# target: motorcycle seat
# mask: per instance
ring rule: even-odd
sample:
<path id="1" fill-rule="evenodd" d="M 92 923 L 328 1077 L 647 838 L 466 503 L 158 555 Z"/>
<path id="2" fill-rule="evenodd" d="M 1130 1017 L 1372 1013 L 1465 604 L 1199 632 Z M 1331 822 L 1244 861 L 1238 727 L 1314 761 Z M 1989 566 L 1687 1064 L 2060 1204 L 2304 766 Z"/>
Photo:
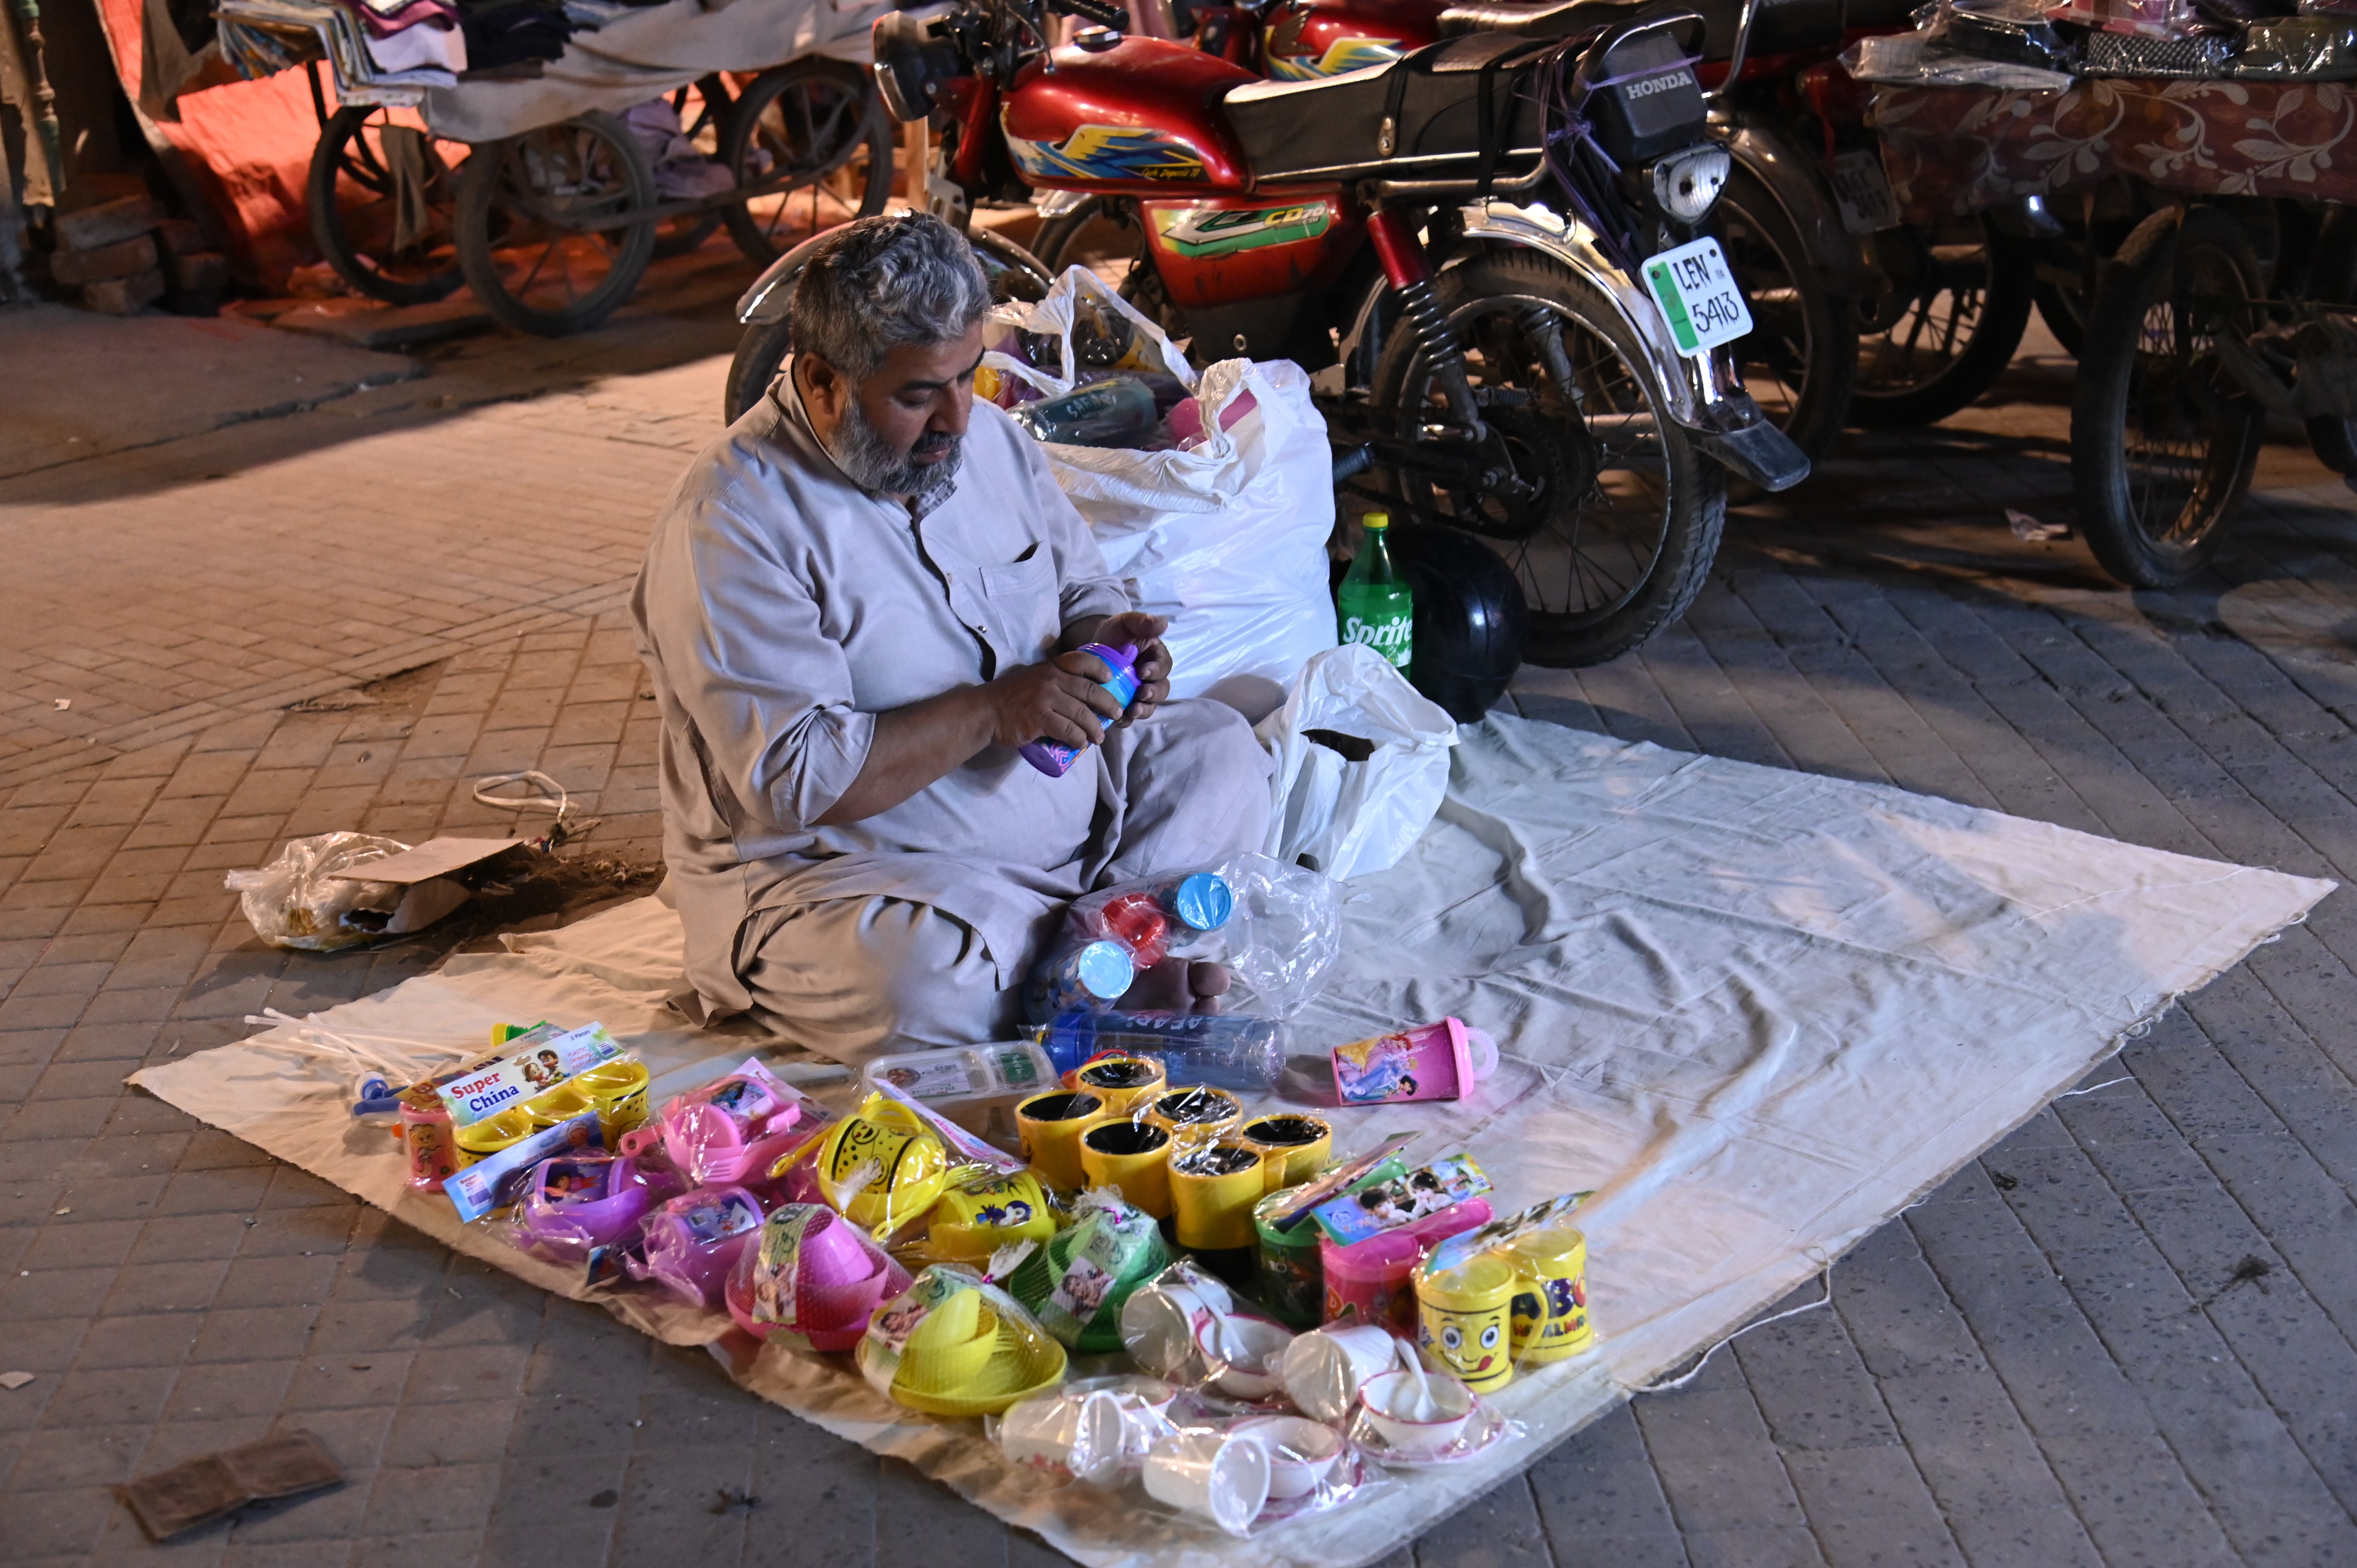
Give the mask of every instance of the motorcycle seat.
<path id="1" fill-rule="evenodd" d="M 1528 38 L 1572 38 L 1657 10 L 1686 10 L 1702 16 L 1705 26 L 1704 61 L 1730 60 L 1740 23 L 1742 0 L 1470 0 L 1442 10 L 1436 28 L 1442 38 L 1493 31 Z M 1842 41 L 1846 23 L 1844 0 L 1760 0 L 1748 54 L 1752 59 L 1835 47 Z M 1900 0 L 1847 0 L 1852 11 Z"/>
<path id="2" fill-rule="evenodd" d="M 1540 154 L 1542 132 L 1538 93 L 1517 87 L 1515 79 L 1538 53 L 1523 38 L 1493 34 L 1442 41 L 1378 68 L 1308 81 L 1254 81 L 1230 88 L 1220 102 L 1258 184 L 1358 177 L 1379 172 L 1394 177 L 1469 177 L 1480 156 L 1480 96 L 1483 68 L 1494 66 L 1491 109 L 1506 124 L 1497 167 L 1501 176 L 1529 170 Z M 1380 150 L 1383 123 L 1395 102 L 1399 107 L 1396 143 L 1388 156 Z"/>

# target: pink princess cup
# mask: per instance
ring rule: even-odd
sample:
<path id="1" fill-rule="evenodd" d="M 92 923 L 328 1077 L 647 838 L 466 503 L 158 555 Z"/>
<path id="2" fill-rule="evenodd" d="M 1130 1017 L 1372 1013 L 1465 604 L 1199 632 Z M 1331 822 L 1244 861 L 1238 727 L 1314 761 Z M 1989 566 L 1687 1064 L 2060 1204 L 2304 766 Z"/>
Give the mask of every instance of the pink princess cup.
<path id="1" fill-rule="evenodd" d="M 1415 1302 L 1412 1276 L 1423 1250 L 1405 1230 L 1387 1232 L 1348 1246 L 1339 1246 L 1329 1238 L 1320 1238 L 1320 1251 L 1325 1284 L 1324 1321 L 1384 1325 L 1405 1332 L 1413 1322 Z"/>

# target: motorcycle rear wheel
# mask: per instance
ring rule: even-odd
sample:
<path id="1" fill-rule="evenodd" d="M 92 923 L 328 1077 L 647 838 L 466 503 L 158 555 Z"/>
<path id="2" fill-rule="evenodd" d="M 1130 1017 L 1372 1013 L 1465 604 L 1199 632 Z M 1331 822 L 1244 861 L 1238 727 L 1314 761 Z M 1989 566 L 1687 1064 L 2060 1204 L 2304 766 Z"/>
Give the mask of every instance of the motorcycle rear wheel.
<path id="1" fill-rule="evenodd" d="M 2257 318 L 2260 268 L 2246 234 L 2232 217 L 2215 208 L 2196 207 L 2182 217 L 2169 209 L 2147 219 L 2102 274 L 2089 315 L 2071 424 L 2072 467 L 2082 529 L 2100 565 L 2117 580 L 2137 588 L 2174 588 L 2192 577 L 2209 561 L 2247 491 L 2263 444 L 2265 411 L 2228 373 L 2214 345 L 2221 332 L 2249 330 Z"/>
<path id="2" fill-rule="evenodd" d="M 1746 294 L 1754 321 L 1753 330 L 1731 346 L 1745 385 L 1768 417 L 1814 463 L 1828 452 L 1849 413 L 1860 358 L 1857 309 L 1853 301 L 1826 292 L 1801 235 L 1767 186 L 1738 165 L 1730 177 L 1714 210 L 1729 269 Z"/>
<path id="3" fill-rule="evenodd" d="M 1637 647 L 1685 610 L 1704 582 L 1719 542 L 1727 502 L 1725 476 L 1667 416 L 1669 396 L 1631 331 L 1595 288 L 1555 262 L 1525 251 L 1485 252 L 1443 272 L 1434 284 L 1437 301 L 1465 353 L 1476 397 L 1513 453 L 1518 470 L 1543 486 L 1538 498 L 1519 504 L 1440 484 L 1404 467 L 1389 470 L 1391 487 L 1415 521 L 1446 524 L 1481 536 L 1513 569 L 1531 615 L 1524 660 L 1551 668 L 1600 664 Z M 1437 378 L 1414 334 L 1402 331 L 1386 343 L 1375 375 L 1375 401 L 1411 444 L 1447 412 Z M 1538 340 L 1539 320 L 1559 330 L 1577 395 L 1551 383 Z"/>

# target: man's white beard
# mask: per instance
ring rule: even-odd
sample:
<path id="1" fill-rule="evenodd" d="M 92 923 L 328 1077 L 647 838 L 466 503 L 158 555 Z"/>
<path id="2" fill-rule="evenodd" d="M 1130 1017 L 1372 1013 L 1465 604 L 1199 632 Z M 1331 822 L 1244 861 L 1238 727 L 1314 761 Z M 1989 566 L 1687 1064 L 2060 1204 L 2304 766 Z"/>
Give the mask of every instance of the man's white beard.
<path id="1" fill-rule="evenodd" d="M 905 497 L 922 503 L 949 488 L 962 463 L 962 437 L 929 433 L 918 440 L 917 450 L 946 450 L 946 456 L 922 465 L 895 451 L 866 419 L 856 395 L 848 398 L 829 454 L 853 481 L 869 491 Z"/>

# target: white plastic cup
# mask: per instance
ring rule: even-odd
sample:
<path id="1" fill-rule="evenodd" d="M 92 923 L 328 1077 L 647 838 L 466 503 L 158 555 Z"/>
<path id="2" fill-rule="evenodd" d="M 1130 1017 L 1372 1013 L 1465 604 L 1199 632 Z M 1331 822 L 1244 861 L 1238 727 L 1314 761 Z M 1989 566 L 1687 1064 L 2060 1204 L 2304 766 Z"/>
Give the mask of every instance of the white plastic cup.
<path id="1" fill-rule="evenodd" d="M 1320 1422 L 1338 1423 L 1347 1416 L 1366 1380 L 1399 1367 L 1400 1341 L 1383 1325 L 1363 1324 L 1346 1326 L 1329 1326 L 1299 1336 L 1286 1350 L 1275 1368 L 1280 1384 L 1300 1410 Z"/>
<path id="2" fill-rule="evenodd" d="M 1243 1536 L 1268 1501 L 1272 1466 L 1267 1449 L 1256 1439 L 1213 1431 L 1178 1432 L 1157 1444 L 1146 1459 L 1144 1484 L 1150 1497 L 1194 1518 L 1208 1520 L 1232 1536 Z"/>
<path id="3" fill-rule="evenodd" d="M 1014 1463 L 1066 1473 L 1082 1481 L 1103 1481 L 1120 1469 L 1126 1455 L 1129 1437 L 1121 1402 L 1111 1392 L 1098 1391 L 1076 1397 L 1063 1393 L 1023 1401 L 1007 1410 L 1001 1422 L 1000 1441 L 1007 1458 Z"/>

